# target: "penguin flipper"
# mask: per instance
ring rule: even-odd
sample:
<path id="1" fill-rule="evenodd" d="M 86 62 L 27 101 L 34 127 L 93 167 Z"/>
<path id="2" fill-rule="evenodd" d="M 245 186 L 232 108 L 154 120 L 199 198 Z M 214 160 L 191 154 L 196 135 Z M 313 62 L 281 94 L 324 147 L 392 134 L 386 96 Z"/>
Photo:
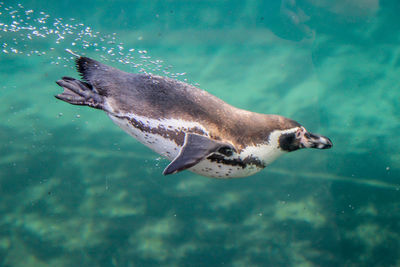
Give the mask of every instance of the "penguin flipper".
<path id="1" fill-rule="evenodd" d="M 228 156 L 232 155 L 232 152 L 236 152 L 236 149 L 230 144 L 214 140 L 208 137 L 196 134 L 186 133 L 184 143 L 179 153 L 173 161 L 167 166 L 163 172 L 164 176 L 165 175 L 173 174 L 187 169 L 196 165 L 202 160 L 211 154 L 217 152 Z"/>

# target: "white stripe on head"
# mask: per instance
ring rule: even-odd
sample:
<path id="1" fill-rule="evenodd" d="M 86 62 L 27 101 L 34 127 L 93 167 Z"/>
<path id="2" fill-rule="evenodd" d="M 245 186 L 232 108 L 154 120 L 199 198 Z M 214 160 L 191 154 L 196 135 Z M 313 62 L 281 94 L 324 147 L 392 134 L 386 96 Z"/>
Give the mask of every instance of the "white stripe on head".
<path id="1" fill-rule="evenodd" d="M 279 139 L 282 134 L 287 134 L 294 133 L 300 128 L 298 127 L 288 129 L 284 130 L 276 130 L 270 133 L 268 140 L 264 143 L 246 147 L 240 154 L 239 156 L 243 159 L 247 157 L 255 157 L 261 160 L 266 166 L 273 162 L 276 158 L 285 153 L 279 146 Z"/>

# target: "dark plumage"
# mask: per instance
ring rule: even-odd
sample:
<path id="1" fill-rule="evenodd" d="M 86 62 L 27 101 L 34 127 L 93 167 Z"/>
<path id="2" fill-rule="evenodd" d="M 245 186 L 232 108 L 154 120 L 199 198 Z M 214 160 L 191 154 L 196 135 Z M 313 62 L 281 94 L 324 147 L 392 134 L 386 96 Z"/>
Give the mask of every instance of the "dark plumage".
<path id="1" fill-rule="evenodd" d="M 260 169 L 269 161 L 254 155 L 240 154 L 248 147 L 255 147 L 274 143 L 270 140 L 270 135 L 275 131 L 289 131 L 285 135 L 293 138 L 277 138 L 277 149 L 291 151 L 304 147 L 328 148 L 332 145 L 328 138 L 313 135 L 316 146 L 309 145 L 304 133 L 308 133 L 300 124 L 293 120 L 277 115 L 269 115 L 256 113 L 236 108 L 205 91 L 183 82 L 169 78 L 147 74 L 141 74 L 127 73 L 86 57 L 79 57 L 76 61 L 77 68 L 84 81 L 80 81 L 73 78 L 65 77 L 57 82 L 65 91 L 55 97 L 75 105 L 86 105 L 106 111 L 122 127 L 129 132 L 138 131 L 171 140 L 181 149 L 185 149 L 185 135 L 190 133 L 195 135 L 187 142 L 212 142 L 206 145 L 212 150 L 206 150 L 201 153 L 210 153 L 201 157 L 195 162 L 191 159 L 191 167 L 196 165 L 200 160 L 207 160 L 212 164 L 224 163 L 245 168 L 249 165 L 253 165 Z M 179 126 L 167 124 L 151 125 L 149 120 L 157 122 L 168 120 L 179 120 L 183 122 L 195 122 L 197 126 Z M 141 141 L 161 154 L 156 145 Z M 180 156 L 169 151 L 165 151 L 171 159 Z M 188 159 L 179 159 L 181 165 Z M 228 147 L 226 154 L 220 152 Z M 317 147 L 322 141 L 324 147 Z M 194 150 L 187 147 L 192 155 Z M 207 138 L 197 138 L 196 134 Z M 211 149 L 223 149 L 216 152 Z M 131 131 L 125 127 L 133 127 Z M 179 166 L 180 170 L 186 167 Z M 126 125 L 121 121 L 127 121 Z M 323 138 L 317 142 L 317 138 Z M 186 152 L 185 157 L 190 153 Z"/>

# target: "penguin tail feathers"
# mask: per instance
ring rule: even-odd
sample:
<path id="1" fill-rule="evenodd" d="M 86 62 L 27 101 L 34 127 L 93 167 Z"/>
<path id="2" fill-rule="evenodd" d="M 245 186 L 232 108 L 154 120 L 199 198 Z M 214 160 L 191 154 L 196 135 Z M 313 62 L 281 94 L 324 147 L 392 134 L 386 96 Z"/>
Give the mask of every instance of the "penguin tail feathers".
<path id="1" fill-rule="evenodd" d="M 69 77 L 64 77 L 56 82 L 56 83 L 65 90 L 61 94 L 55 95 L 56 98 L 74 105 L 86 105 L 95 108 L 99 109 L 103 109 L 104 103 L 104 97 L 98 94 L 89 83 L 83 82 L 73 78 Z"/>
<path id="2" fill-rule="evenodd" d="M 75 59 L 75 61 L 77 70 L 81 76 L 85 81 L 90 82 L 95 72 L 104 69 L 106 66 L 99 62 L 90 58 L 81 56 Z"/>
<path id="3" fill-rule="evenodd" d="M 109 88 L 112 87 L 113 83 L 121 77 L 121 75 L 127 74 L 110 66 L 108 66 L 90 58 L 86 57 L 78 57 L 75 61 L 77 70 L 84 81 L 94 86 L 96 92 L 103 96 L 107 96 L 109 93 Z"/>

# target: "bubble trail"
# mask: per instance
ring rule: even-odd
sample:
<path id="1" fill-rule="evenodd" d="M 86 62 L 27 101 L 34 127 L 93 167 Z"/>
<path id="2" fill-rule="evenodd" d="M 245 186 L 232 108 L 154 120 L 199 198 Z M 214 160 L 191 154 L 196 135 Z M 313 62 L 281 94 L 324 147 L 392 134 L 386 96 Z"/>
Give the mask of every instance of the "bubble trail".
<path id="1" fill-rule="evenodd" d="M 14 6 L 5 5 L 4 2 L 0 2 L 0 53 L 11 55 L 12 54 L 27 56 L 48 56 L 51 60 L 51 64 L 68 66 L 72 68 L 70 62 L 78 55 L 85 55 L 89 53 L 99 54 L 98 58 L 102 61 L 118 62 L 135 69 L 139 72 L 160 74 L 174 78 L 185 75 L 185 73 L 172 73 L 169 66 L 165 68 L 163 60 L 158 59 L 152 59 L 146 50 L 138 50 L 134 48 L 125 48 L 124 43 L 118 40 L 116 33 L 106 34 L 102 34 L 91 27 L 79 22 L 73 18 L 66 19 L 62 18 L 53 18 L 48 14 L 42 11 L 38 12 L 31 9 L 25 8 L 21 3 Z M 65 51 L 73 55 L 73 56 L 66 55 Z M 61 57 L 60 50 L 64 52 Z"/>

